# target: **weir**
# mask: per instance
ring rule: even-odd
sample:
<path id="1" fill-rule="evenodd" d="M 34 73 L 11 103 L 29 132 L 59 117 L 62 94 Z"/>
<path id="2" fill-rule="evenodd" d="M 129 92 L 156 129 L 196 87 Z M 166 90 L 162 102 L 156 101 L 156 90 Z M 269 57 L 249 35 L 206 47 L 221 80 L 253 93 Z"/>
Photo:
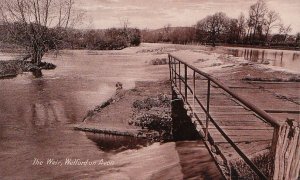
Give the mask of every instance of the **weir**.
<path id="1" fill-rule="evenodd" d="M 197 131 L 203 139 L 206 146 L 218 165 L 219 169 L 226 179 L 235 179 L 243 177 L 243 179 L 297 179 L 299 175 L 300 145 L 299 123 L 289 119 L 282 123 L 254 104 L 238 95 L 220 81 L 173 55 L 169 54 L 169 59 L 170 79 L 173 92 L 177 94 L 174 97 L 181 99 Z"/>

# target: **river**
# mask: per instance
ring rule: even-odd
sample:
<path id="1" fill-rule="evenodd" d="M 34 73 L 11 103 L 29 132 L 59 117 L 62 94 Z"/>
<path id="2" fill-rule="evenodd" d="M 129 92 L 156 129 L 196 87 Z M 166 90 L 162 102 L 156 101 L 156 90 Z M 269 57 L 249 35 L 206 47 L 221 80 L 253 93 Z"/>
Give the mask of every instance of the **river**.
<path id="1" fill-rule="evenodd" d="M 159 71 L 154 75 L 150 72 L 152 67 L 148 66 L 144 61 L 151 57 L 144 56 L 144 59 L 137 56 L 119 53 L 115 54 L 108 54 L 98 51 L 65 51 L 57 57 L 51 55 L 45 56 L 45 61 L 51 62 L 57 65 L 56 70 L 51 70 L 43 71 L 43 77 L 39 78 L 35 78 L 31 73 L 24 73 L 12 79 L 0 79 L 0 179 L 40 179 L 40 177 L 62 178 L 63 179 L 75 177 L 79 179 L 82 177 L 99 177 L 101 174 L 110 173 L 104 169 L 110 169 L 110 166 L 69 166 L 47 165 L 45 164 L 48 159 L 58 160 L 64 162 L 66 158 L 86 160 L 100 160 L 109 161 L 113 153 L 108 151 L 101 150 L 95 141 L 90 140 L 86 134 L 72 129 L 72 125 L 82 121 L 88 110 L 92 109 L 113 94 L 115 90 L 115 84 L 119 81 L 123 83 L 125 88 L 130 88 L 134 86 L 134 82 L 138 80 L 156 80 L 160 78 L 166 78 L 162 74 L 168 75 L 166 67 L 154 67 Z M 45 162 L 43 165 L 33 165 L 34 159 Z M 118 138 L 111 141 L 118 141 Z"/>
<path id="2" fill-rule="evenodd" d="M 287 50 L 264 49 L 250 48 L 225 48 L 228 54 L 230 54 L 236 57 L 242 57 L 245 59 L 255 63 L 263 64 L 271 66 L 279 67 L 296 72 L 299 72 L 300 64 L 300 53 L 299 51 Z"/>
<path id="3" fill-rule="evenodd" d="M 95 135 L 73 130 L 73 124 L 81 122 L 88 110 L 92 109 L 114 93 L 116 81 L 122 82 L 125 88 L 130 88 L 134 86 L 134 82 L 140 80 L 153 80 L 166 79 L 168 75 L 168 66 L 150 66 L 144 63 L 154 55 L 138 55 L 112 51 L 63 51 L 57 58 L 52 55 L 45 56 L 45 61 L 51 62 L 57 65 L 57 69 L 43 71 L 43 78 L 36 78 L 30 73 L 24 73 L 12 79 L 0 79 L 0 179 L 121 179 L 141 179 L 150 174 L 160 174 L 175 177 L 182 178 L 180 163 L 181 159 L 189 160 L 176 150 L 181 147 L 188 147 L 188 141 L 185 145 L 172 142 L 163 145 L 155 144 L 140 150 L 136 148 L 140 142 L 134 140 Z M 108 163 L 103 165 L 65 165 L 67 160 L 92 161 Z M 131 148 L 135 151 L 128 150 L 123 152 L 113 150 L 121 147 L 120 143 L 131 144 L 126 148 Z M 170 171 L 160 170 L 171 164 L 175 167 Z M 207 152 L 202 144 L 200 153 Z M 216 178 L 220 178 L 218 173 L 212 172 L 217 174 Z M 211 157 L 207 153 L 205 157 Z M 213 164 L 211 158 L 209 164 Z M 206 174 L 214 168 L 210 168 Z"/>

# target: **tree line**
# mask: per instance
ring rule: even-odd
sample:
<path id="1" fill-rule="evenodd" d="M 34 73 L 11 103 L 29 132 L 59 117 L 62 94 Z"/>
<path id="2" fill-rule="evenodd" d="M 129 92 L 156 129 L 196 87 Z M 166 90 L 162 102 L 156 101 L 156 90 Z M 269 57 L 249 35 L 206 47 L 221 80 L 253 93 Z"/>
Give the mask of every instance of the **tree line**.
<path id="1" fill-rule="evenodd" d="M 141 42 L 141 33 L 139 29 L 126 27 L 127 28 L 120 28 L 98 29 L 88 29 L 62 28 L 48 28 L 45 26 L 41 26 L 40 29 L 43 29 L 43 36 L 40 37 L 41 41 L 47 43 L 42 45 L 45 49 L 47 45 L 47 50 L 58 49 L 79 49 L 102 50 L 109 50 L 122 49 L 131 46 L 138 46 Z M 16 45 L 20 45 L 25 47 L 30 46 L 30 36 L 25 35 L 26 28 L 18 22 L 8 24 L 4 25 L 0 23 L 0 42 L 8 44 L 8 43 L 12 43 Z M 27 25 L 36 28 L 41 25 L 33 24 Z"/>
<path id="2" fill-rule="evenodd" d="M 39 65 L 45 53 L 51 50 L 68 49 L 121 49 L 130 46 L 135 46 L 140 44 L 140 30 L 133 28 L 129 28 L 125 22 L 123 28 L 112 28 L 104 30 L 83 30 L 75 29 L 76 25 L 82 22 L 85 13 L 74 8 L 75 0 L 0 0 L 0 44 L 14 44 L 22 47 L 27 51 L 28 55 L 25 56 L 24 59 L 30 59 L 32 63 Z"/>
<path id="3" fill-rule="evenodd" d="M 135 28 L 131 28 L 125 27 L 127 28 L 111 28 L 102 30 L 100 29 L 92 29 L 84 30 L 74 29 L 70 29 L 66 30 L 66 35 L 63 40 L 60 49 L 80 49 L 103 50 L 116 50 L 125 48 L 131 46 L 138 46 L 141 42 L 141 34 L 139 29 Z"/>
<path id="4" fill-rule="evenodd" d="M 224 12 L 218 12 L 212 15 L 209 15 L 199 21 L 192 27 L 172 27 L 168 25 L 161 29 L 153 31 L 147 30 L 140 30 L 136 28 L 128 28 L 128 21 L 125 21 L 122 28 L 112 28 L 104 30 L 85 30 L 75 29 L 76 25 L 80 23 L 84 18 L 84 12 L 79 11 L 74 8 L 75 0 L 0 0 L 0 43 L 13 44 L 19 45 L 25 48 L 28 54 L 24 59 L 30 59 L 34 64 L 39 64 L 44 54 L 50 50 L 68 49 L 95 49 L 99 50 L 120 49 L 130 46 L 136 46 L 140 44 L 141 38 L 145 42 L 167 42 L 183 44 L 190 43 L 195 43 L 210 44 L 214 46 L 217 44 L 233 44 L 273 46 L 279 46 L 300 47 L 300 33 L 293 36 L 288 34 L 292 31 L 291 25 L 284 25 L 282 22 L 278 13 L 268 8 L 264 0 L 259 0 L 254 4 L 250 6 L 248 16 L 242 14 L 237 18 L 229 18 Z M 275 29 L 278 33 L 273 33 Z"/>
<path id="5" fill-rule="evenodd" d="M 279 13 L 268 8 L 264 0 L 258 0 L 257 2 L 249 7 L 249 12 L 247 18 L 242 12 L 238 18 L 229 18 L 224 12 L 218 12 L 212 15 L 209 15 L 199 21 L 193 27 L 181 27 L 173 28 L 169 25 L 159 30 L 154 31 L 148 30 L 142 30 L 143 42 L 161 42 L 182 43 L 182 44 L 195 42 L 205 44 L 210 44 L 214 46 L 217 44 L 242 44 L 249 45 L 272 46 L 281 46 L 300 47 L 300 33 L 293 35 L 288 35 L 292 30 L 291 25 L 284 25 L 280 17 Z"/>

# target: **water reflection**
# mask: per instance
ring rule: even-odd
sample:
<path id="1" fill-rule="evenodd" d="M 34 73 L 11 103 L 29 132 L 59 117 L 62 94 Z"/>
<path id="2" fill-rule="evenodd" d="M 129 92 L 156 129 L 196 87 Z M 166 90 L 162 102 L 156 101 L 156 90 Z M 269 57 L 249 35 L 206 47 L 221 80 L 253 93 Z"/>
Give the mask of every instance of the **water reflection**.
<path id="1" fill-rule="evenodd" d="M 127 149 L 137 149 L 144 146 L 150 145 L 150 142 L 145 139 L 131 137 L 121 136 L 112 135 L 102 134 L 96 133 L 98 134 L 86 132 L 87 137 L 94 142 L 95 142 L 99 149 L 103 150 L 101 151 L 109 152 L 113 151 L 118 152 Z"/>
<path id="2" fill-rule="evenodd" d="M 244 49 L 240 48 L 235 48 L 237 49 L 227 49 L 227 53 L 236 57 L 242 57 L 247 60 L 258 63 L 263 64 L 268 64 L 272 66 L 277 66 L 285 68 L 291 70 L 298 71 L 300 67 L 300 53 L 295 51 L 282 50 L 282 51 L 278 50 L 260 49 L 252 49 L 248 48 Z"/>

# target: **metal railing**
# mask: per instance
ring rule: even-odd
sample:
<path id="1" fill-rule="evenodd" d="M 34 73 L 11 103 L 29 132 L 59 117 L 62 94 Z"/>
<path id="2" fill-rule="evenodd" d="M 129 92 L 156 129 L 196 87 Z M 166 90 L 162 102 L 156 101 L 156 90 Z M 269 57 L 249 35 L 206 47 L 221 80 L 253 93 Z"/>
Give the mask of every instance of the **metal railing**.
<path id="1" fill-rule="evenodd" d="M 207 141 L 209 137 L 209 124 L 212 123 L 215 127 L 237 153 L 256 174 L 259 178 L 263 179 L 267 179 L 266 175 L 262 172 L 260 170 L 242 151 L 233 141 L 222 129 L 214 119 L 211 115 L 210 111 L 211 87 L 213 83 L 214 86 L 222 89 L 234 99 L 240 102 L 244 106 L 261 118 L 267 122 L 277 130 L 280 126 L 279 122 L 272 117 L 264 111 L 259 108 L 250 102 L 244 99 L 237 94 L 232 91 L 221 82 L 210 75 L 179 59 L 179 58 L 173 55 L 169 54 L 168 56 L 169 60 L 170 78 L 172 85 L 178 88 L 179 92 L 183 98 L 183 99 L 187 104 L 188 98 L 188 90 L 192 95 L 192 103 L 189 103 L 192 111 L 193 115 L 195 115 L 195 108 L 196 102 L 204 112 L 206 117 L 205 123 L 205 127 L 203 127 L 204 135 L 205 140 Z M 207 85 L 206 104 L 202 104 L 202 103 L 196 94 L 196 74 L 207 81 Z M 188 76 L 188 70 L 192 72 L 192 88 L 188 83 L 188 79 L 191 79 Z M 272 147 L 274 146 L 272 143 Z"/>

